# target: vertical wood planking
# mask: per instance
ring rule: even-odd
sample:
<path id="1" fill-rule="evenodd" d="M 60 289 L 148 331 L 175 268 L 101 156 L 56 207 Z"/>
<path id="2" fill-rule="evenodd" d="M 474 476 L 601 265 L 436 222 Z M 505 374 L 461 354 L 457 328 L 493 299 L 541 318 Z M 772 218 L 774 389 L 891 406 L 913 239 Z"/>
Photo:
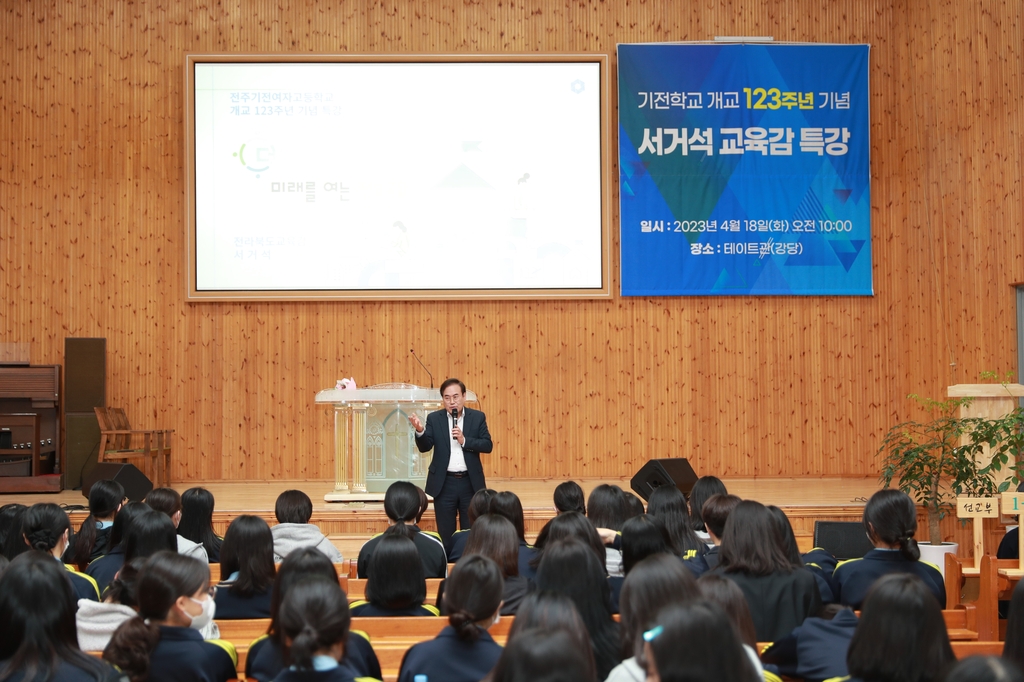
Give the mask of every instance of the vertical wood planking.
<path id="1" fill-rule="evenodd" d="M 610 2 L 502 0 L 355 1 L 327 5 L 309 0 L 72 3 L 59 1 L 0 4 L 0 341 L 31 342 L 34 363 L 60 363 L 64 336 L 103 336 L 108 339 L 109 403 L 125 406 L 136 424 L 177 429 L 175 479 L 221 480 L 332 477 L 330 413 L 312 404 L 314 392 L 350 375 L 364 385 L 389 381 L 428 382 L 408 351 L 414 347 L 439 380 L 457 374 L 480 394 L 498 445 L 488 468 L 499 476 L 623 476 L 651 457 L 689 456 L 699 471 L 734 476 L 871 475 L 876 447 L 887 426 L 915 413 L 906 393 L 942 396 L 948 383 L 975 381 L 983 369 L 1005 373 L 1015 366 L 1013 282 L 1024 281 L 1019 88 L 1024 40 L 1019 2 L 886 3 L 881 0 L 685 3 L 660 0 Z M 618 298 L 605 301 L 184 303 L 183 65 L 185 52 L 615 52 L 615 43 L 712 39 L 716 35 L 772 35 L 779 40 L 871 43 L 874 298 Z M 618 289 L 618 235 L 613 240 L 613 289 Z"/>

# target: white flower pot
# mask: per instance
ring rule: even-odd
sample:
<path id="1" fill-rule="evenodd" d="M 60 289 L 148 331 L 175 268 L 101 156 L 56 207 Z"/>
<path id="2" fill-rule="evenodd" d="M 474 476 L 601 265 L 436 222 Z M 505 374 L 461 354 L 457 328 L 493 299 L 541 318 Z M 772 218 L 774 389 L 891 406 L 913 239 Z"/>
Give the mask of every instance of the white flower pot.
<path id="1" fill-rule="evenodd" d="M 958 543 L 949 542 L 945 542 L 940 545 L 933 545 L 926 543 L 919 543 L 918 547 L 921 553 L 921 559 L 936 566 L 944 578 L 945 562 L 945 554 L 950 553 L 956 554 L 958 547 Z"/>

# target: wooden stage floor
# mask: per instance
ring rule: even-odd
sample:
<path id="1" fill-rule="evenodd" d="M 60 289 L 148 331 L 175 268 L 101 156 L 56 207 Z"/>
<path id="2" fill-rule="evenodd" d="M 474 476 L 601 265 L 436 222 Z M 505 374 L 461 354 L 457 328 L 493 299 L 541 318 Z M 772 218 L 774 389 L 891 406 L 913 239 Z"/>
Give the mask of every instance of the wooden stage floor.
<path id="1" fill-rule="evenodd" d="M 314 505 L 313 520 L 348 557 L 354 557 L 367 538 L 388 527 L 382 504 L 367 503 L 357 506 L 323 502 L 323 495 L 333 491 L 333 482 L 321 480 L 292 481 L 197 481 L 171 484 L 179 492 L 199 485 L 211 491 L 216 499 L 215 526 L 219 533 L 223 533 L 231 519 L 241 514 L 255 514 L 274 524 L 274 506 L 277 496 L 286 489 L 301 489 L 309 495 Z M 881 486 L 875 477 L 836 478 L 745 478 L 723 479 L 729 491 L 741 497 L 779 506 L 789 516 L 801 548 L 805 550 L 812 546 L 813 526 L 815 520 L 860 521 L 865 501 Z M 562 479 L 502 479 L 488 478 L 490 488 L 514 491 L 523 502 L 527 534 L 531 539 L 554 514 L 552 493 Z M 44 501 L 67 505 L 85 505 L 86 500 L 79 491 L 64 491 L 59 493 L 0 495 L 0 505 L 12 502 L 31 504 Z M 576 479 L 588 495 L 593 488 L 602 483 L 613 483 L 629 491 L 629 478 L 617 479 Z M 429 510 L 423 518 L 423 527 L 434 529 L 432 514 Z M 71 518 L 77 526 L 85 516 L 85 511 L 74 511 Z"/>

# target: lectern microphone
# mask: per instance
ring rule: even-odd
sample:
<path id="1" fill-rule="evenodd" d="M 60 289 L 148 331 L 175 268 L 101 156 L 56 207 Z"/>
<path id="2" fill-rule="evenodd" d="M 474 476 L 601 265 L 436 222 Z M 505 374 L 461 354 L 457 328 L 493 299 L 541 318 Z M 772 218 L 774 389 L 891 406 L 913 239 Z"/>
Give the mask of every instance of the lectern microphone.
<path id="1" fill-rule="evenodd" d="M 414 358 L 423 368 L 427 373 L 430 378 L 430 388 L 432 389 L 434 388 L 433 379 L 432 375 L 422 361 L 418 357 L 413 349 L 411 349 L 410 352 Z"/>

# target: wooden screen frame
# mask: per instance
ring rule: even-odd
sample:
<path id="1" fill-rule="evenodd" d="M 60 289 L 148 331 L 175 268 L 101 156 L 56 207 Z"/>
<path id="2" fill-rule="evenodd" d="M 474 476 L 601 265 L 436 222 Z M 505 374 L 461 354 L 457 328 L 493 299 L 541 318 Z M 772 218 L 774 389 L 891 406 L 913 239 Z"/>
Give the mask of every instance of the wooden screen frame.
<path id="1" fill-rule="evenodd" d="M 292 300 L 470 300 L 589 299 L 612 298 L 611 267 L 612 171 L 616 151 L 612 144 L 612 89 L 609 54 L 595 53 L 425 54 L 300 54 L 252 53 L 187 53 L 185 57 L 185 144 L 186 300 L 193 302 Z M 196 208 L 194 67 L 201 63 L 498 63 L 587 62 L 599 64 L 600 97 L 601 247 L 601 286 L 592 288 L 491 289 L 429 290 L 396 289 L 392 290 L 278 290 L 272 291 L 198 290 L 196 282 Z"/>

